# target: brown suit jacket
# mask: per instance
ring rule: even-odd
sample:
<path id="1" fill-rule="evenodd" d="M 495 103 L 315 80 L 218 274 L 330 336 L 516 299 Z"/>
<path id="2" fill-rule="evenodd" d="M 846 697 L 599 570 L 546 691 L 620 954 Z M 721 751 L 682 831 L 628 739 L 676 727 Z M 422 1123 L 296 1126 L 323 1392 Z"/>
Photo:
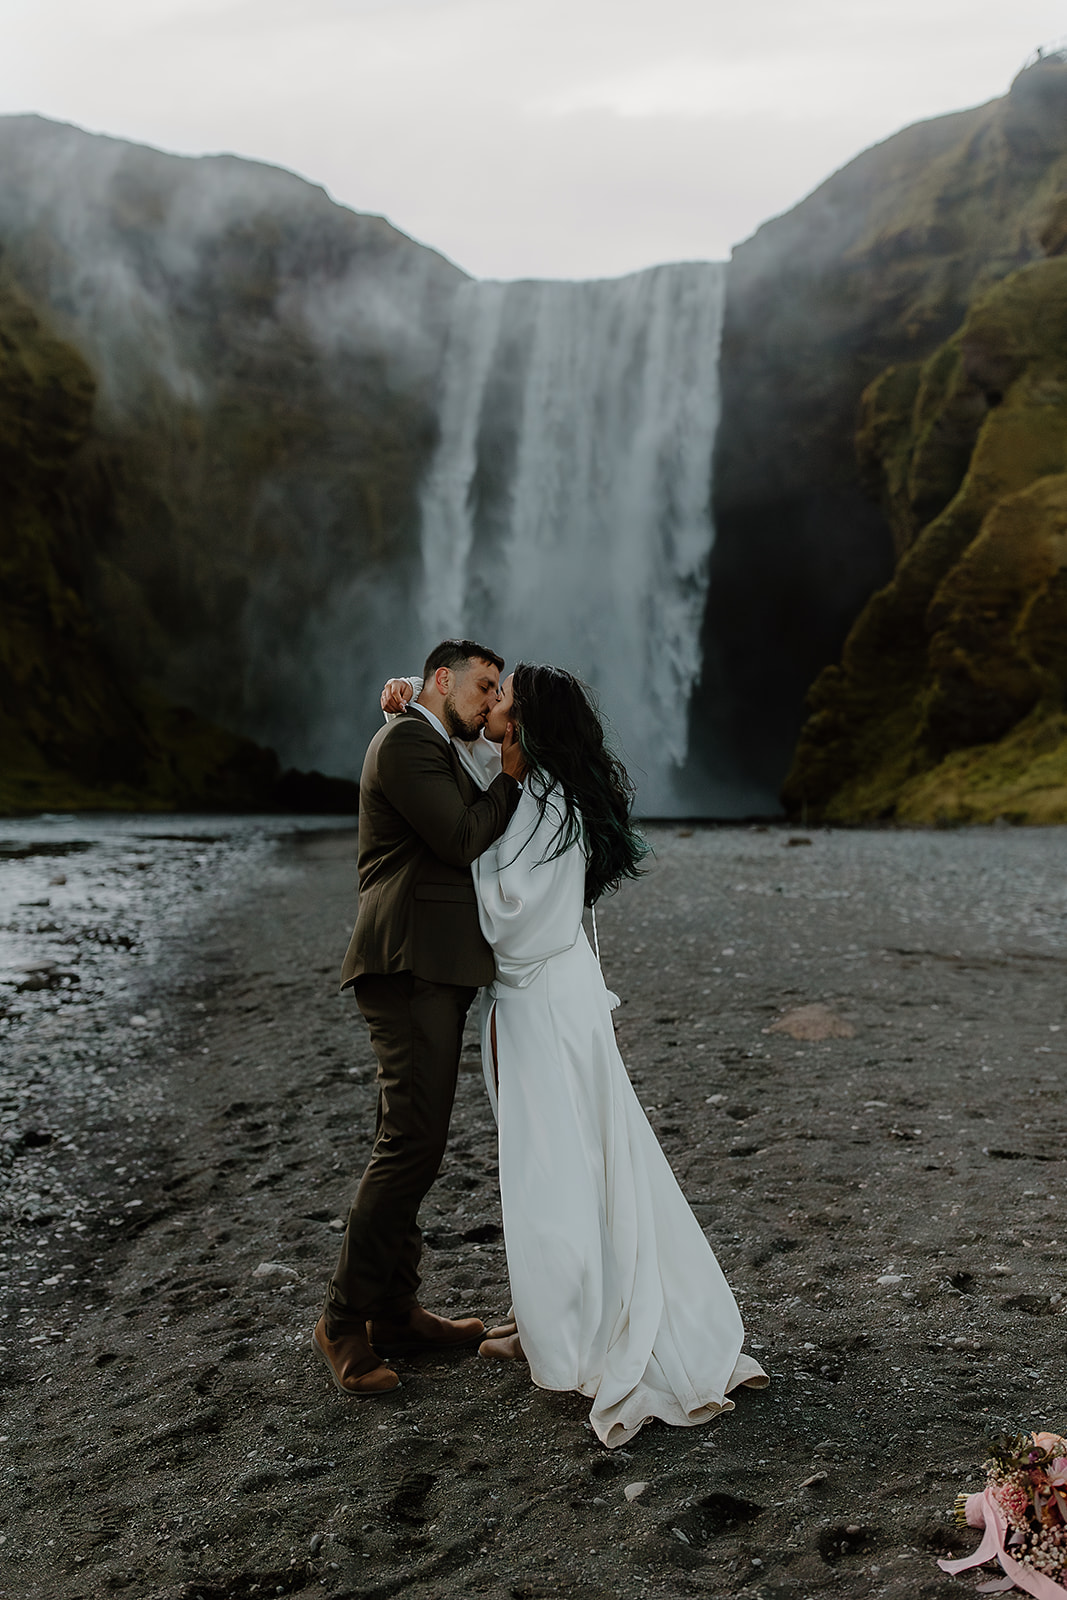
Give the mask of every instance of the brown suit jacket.
<path id="1" fill-rule="evenodd" d="M 490 983 L 494 976 L 493 954 L 480 929 L 470 863 L 501 835 L 519 799 L 520 784 L 501 773 L 484 793 L 464 769 L 454 748 L 416 711 L 387 724 L 371 739 L 360 782 L 357 921 L 342 968 L 342 989 L 364 973 L 389 974 L 408 970 L 429 981 L 477 987 Z"/>

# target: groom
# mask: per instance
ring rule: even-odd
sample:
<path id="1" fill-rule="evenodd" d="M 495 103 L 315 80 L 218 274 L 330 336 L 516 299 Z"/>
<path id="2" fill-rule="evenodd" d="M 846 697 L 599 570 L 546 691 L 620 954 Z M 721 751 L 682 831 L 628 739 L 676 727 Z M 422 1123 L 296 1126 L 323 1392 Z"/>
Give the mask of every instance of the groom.
<path id="1" fill-rule="evenodd" d="M 470 863 L 502 834 L 518 802 L 524 765 L 518 743 L 508 739 L 502 750 L 502 771 L 483 793 L 462 766 L 451 739 L 477 739 L 499 697 L 500 656 L 471 640 L 447 640 L 432 651 L 424 666 L 424 686 L 406 715 L 379 730 L 368 748 L 360 783 L 357 921 L 342 970 L 342 988 L 351 987 L 368 1026 L 378 1065 L 378 1106 L 375 1144 L 349 1216 L 338 1263 L 312 1340 L 340 1390 L 354 1396 L 380 1395 L 398 1387 L 399 1377 L 380 1357 L 388 1349 L 439 1350 L 476 1341 L 485 1329 L 476 1317 L 453 1321 L 431 1314 L 417 1303 L 421 1241 L 416 1215 L 443 1158 L 456 1083 L 464 1022 L 478 987 L 494 979 L 493 955 L 480 930 Z"/>

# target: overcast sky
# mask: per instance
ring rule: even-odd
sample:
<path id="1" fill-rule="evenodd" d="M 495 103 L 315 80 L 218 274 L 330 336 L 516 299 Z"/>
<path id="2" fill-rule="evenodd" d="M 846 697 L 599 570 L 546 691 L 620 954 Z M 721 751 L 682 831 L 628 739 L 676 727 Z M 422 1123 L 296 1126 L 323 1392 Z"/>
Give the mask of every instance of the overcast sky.
<path id="1" fill-rule="evenodd" d="M 31 111 L 185 154 L 228 151 L 286 166 L 323 185 L 345 205 L 380 213 L 479 276 L 604 277 L 667 260 L 724 257 L 763 220 L 787 208 L 862 149 L 909 123 L 1003 95 L 1029 52 L 1067 32 L 1067 0 L 350 0 L 0 0 L 0 112 Z"/>

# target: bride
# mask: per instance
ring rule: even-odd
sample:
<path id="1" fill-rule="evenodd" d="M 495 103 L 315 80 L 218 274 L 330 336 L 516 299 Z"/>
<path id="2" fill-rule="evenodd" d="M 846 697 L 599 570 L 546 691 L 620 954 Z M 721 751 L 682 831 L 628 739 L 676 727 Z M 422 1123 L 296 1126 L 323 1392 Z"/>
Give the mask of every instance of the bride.
<path id="1" fill-rule="evenodd" d="M 482 1049 L 486 1083 L 498 1124 L 501 1201 L 514 1322 L 490 1333 L 480 1350 L 487 1357 L 527 1360 L 534 1384 L 553 1391 L 575 1390 L 592 1399 L 591 1426 L 606 1446 L 622 1446 L 652 1417 L 679 1426 L 696 1425 L 734 1407 L 727 1394 L 742 1384 L 762 1388 L 769 1380 L 757 1362 L 741 1353 L 744 1332 L 736 1301 L 638 1102 L 615 1042 L 610 995 L 583 928 L 583 909 L 637 871 L 646 848 L 629 819 L 633 788 L 623 767 L 606 746 L 600 719 L 578 679 L 552 667 L 518 665 L 485 729 L 495 742 L 519 740 L 528 765 L 523 794 L 504 835 L 472 865 L 482 929 L 496 956 L 496 981 L 483 997 Z M 493 776 L 493 754 L 477 742 L 466 756 L 484 785 Z M 396 709 L 406 681 L 392 679 L 381 699 L 385 709 Z"/>

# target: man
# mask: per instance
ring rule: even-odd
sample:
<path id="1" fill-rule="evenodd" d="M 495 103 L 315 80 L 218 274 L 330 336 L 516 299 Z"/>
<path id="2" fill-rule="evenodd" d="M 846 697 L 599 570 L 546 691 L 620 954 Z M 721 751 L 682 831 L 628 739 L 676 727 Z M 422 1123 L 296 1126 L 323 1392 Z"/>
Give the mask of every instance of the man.
<path id="1" fill-rule="evenodd" d="M 388 1349 L 439 1350 L 477 1341 L 485 1330 L 477 1317 L 452 1322 L 418 1305 L 421 1240 L 416 1216 L 443 1158 L 456 1084 L 464 1021 L 477 989 L 494 978 L 493 955 L 480 930 L 470 865 L 503 831 L 518 802 L 524 765 L 517 741 L 509 737 L 502 748 L 502 770 L 483 792 L 462 765 L 451 739 L 475 740 L 499 700 L 500 656 L 473 641 L 448 640 L 427 658 L 422 689 L 405 716 L 378 731 L 367 750 L 360 787 L 357 921 L 342 970 L 342 987 L 353 987 L 378 1060 L 378 1107 L 375 1145 L 351 1210 L 337 1266 L 312 1340 L 338 1387 L 349 1396 L 380 1395 L 398 1387 L 399 1377 L 380 1357 Z"/>

